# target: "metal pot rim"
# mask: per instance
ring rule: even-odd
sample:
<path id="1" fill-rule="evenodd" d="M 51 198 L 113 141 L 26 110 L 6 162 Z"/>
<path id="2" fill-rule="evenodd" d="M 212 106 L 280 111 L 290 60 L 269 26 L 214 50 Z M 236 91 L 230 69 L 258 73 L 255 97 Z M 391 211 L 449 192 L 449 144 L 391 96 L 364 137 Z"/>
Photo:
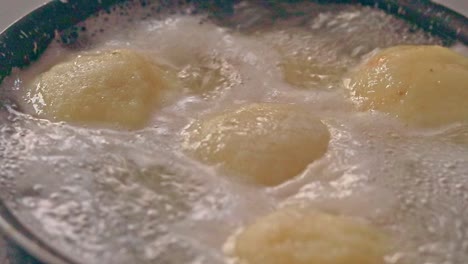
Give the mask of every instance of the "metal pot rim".
<path id="1" fill-rule="evenodd" d="M 13 215 L 5 204 L 0 199 L 0 232 L 13 242 L 14 244 L 19 246 L 33 256 L 45 263 L 54 264 L 74 264 L 76 262 L 63 255 L 55 249 L 49 246 L 20 223 L 18 219 Z"/>

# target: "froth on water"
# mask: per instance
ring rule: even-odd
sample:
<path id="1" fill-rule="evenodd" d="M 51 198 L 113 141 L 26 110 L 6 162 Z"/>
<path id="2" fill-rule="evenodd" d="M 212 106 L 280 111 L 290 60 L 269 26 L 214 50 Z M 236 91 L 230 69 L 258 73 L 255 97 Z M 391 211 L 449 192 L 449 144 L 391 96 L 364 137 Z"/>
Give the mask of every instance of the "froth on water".
<path id="1" fill-rule="evenodd" d="M 441 40 L 425 33 L 404 22 L 375 9 L 351 5 L 323 5 L 312 3 L 287 4 L 271 7 L 241 1 L 230 18 L 214 18 L 188 5 L 180 7 L 153 4 L 143 7 L 139 5 L 116 8 L 111 14 L 103 13 L 80 24 L 80 37 L 69 44 L 56 40 L 40 60 L 28 69 L 16 71 L 2 83 L 0 119 L 0 195 L 26 224 L 55 246 L 88 263 L 223 263 L 222 243 L 239 227 L 283 205 L 306 201 L 318 209 L 367 219 L 390 234 L 397 245 L 386 258 L 386 263 L 444 263 L 463 264 L 468 257 L 468 191 L 468 168 L 467 127 L 463 124 L 441 129 L 420 129 L 407 127 L 388 115 L 376 112 L 357 112 L 348 98 L 342 82 L 349 70 L 360 63 L 369 52 L 400 44 L 440 44 Z M 182 131 L 196 119 L 246 104 L 259 102 L 297 104 L 318 116 L 329 129 L 331 139 L 325 156 L 309 165 L 304 172 L 290 181 L 275 187 L 258 187 L 235 181 L 216 166 L 204 165 L 186 155 L 181 147 L 183 140 Z M 145 128 L 134 131 L 117 130 L 49 121 L 30 114 L 35 110 L 24 101 L 26 87 L 40 74 L 56 64 L 81 52 L 90 53 L 116 49 L 129 49 L 137 51 L 171 71 L 177 88 L 167 94 Z"/>

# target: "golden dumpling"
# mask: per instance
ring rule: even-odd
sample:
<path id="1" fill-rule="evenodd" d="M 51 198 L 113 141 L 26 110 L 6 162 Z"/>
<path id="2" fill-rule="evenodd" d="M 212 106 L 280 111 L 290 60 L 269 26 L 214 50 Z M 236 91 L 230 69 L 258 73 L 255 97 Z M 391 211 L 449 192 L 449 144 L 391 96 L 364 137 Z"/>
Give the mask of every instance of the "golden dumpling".
<path id="1" fill-rule="evenodd" d="M 468 121 L 468 59 L 449 49 L 438 46 L 397 46 L 379 52 L 356 70 L 351 77 L 349 87 L 352 93 L 353 100 L 363 109 L 373 109 L 393 114 L 408 123 L 421 126 L 438 126 L 458 122 Z"/>
<path id="2" fill-rule="evenodd" d="M 144 126 L 158 102 L 161 92 L 167 85 L 164 79 L 164 72 L 157 66 L 138 53 L 130 50 L 116 50 L 90 54 L 79 55 L 68 61 L 58 64 L 37 78 L 28 93 L 28 100 L 33 106 L 37 115 L 56 121 L 65 121 L 83 124 L 94 124 L 135 129 Z"/>
<path id="3" fill-rule="evenodd" d="M 243 230 L 235 238 L 234 244 L 229 254 L 243 264 L 369 264 L 384 264 L 383 256 L 387 253 L 389 245 L 388 240 L 385 235 L 378 230 L 368 225 L 347 217 L 331 215 L 299 207 L 291 207 L 281 209 L 257 220 L 257 221 Z"/>
<path id="4" fill-rule="evenodd" d="M 286 181 L 301 173 L 309 164 L 323 156 L 327 149 L 330 137 L 327 127 L 317 118 L 307 111 L 298 106 L 283 104 L 262 103 L 244 106 L 202 119 L 192 125 L 186 133 L 187 139 L 184 145 L 185 149 L 199 160 L 211 164 L 221 164 L 224 169 L 250 182 L 262 185 L 271 186 L 277 185 Z"/>

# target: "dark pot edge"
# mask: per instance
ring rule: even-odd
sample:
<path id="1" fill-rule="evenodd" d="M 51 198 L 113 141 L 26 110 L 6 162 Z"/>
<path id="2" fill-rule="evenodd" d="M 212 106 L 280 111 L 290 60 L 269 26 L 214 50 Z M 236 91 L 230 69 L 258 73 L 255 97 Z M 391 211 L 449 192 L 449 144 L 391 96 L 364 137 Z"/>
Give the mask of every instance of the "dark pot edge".
<path id="1" fill-rule="evenodd" d="M 10 211 L 3 201 L 0 200 L 0 233 L 5 235 L 11 247 L 17 247 L 32 256 L 34 260 L 36 259 L 49 264 L 73 264 L 78 263 L 73 260 L 63 255 L 58 251 L 50 246 L 49 246 L 26 228 L 18 220 Z"/>

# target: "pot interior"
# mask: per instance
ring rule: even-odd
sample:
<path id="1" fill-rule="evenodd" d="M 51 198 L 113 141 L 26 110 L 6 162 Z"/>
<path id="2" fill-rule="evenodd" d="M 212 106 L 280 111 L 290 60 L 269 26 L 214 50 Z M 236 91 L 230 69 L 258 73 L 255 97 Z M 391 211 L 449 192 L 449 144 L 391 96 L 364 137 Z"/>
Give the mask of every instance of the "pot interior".
<path id="1" fill-rule="evenodd" d="M 459 263 L 468 257 L 461 248 L 468 234 L 454 235 L 454 226 L 467 227 L 464 201 L 466 194 L 450 191 L 452 187 L 466 184 L 461 178 L 466 168 L 467 147 L 452 146 L 452 138 L 463 138 L 467 130 L 466 124 L 438 131 L 405 130 L 383 116 L 373 116 L 363 120 L 359 114 L 349 117 L 342 115 L 352 108 L 342 97 L 342 80 L 374 50 L 404 44 L 423 44 L 442 45 L 466 52 L 467 33 L 466 18 L 432 4 L 380 1 L 313 1 L 228 2 L 224 1 L 103 1 L 55 1 L 28 15 L 0 36 L 0 80 L 3 80 L 0 92 L 0 195 L 4 217 L 3 227 L 9 225 L 9 234 L 39 257 L 59 263 L 224 263 L 225 257 L 221 247 L 236 229 L 271 211 L 279 205 L 308 196 L 317 207 L 369 218 L 392 232 L 402 247 L 392 252 L 393 256 L 402 255 L 404 260 L 433 261 Z M 332 135 L 328 156 L 310 166 L 300 178 L 281 187 L 260 188 L 230 180 L 224 173 L 195 161 L 182 152 L 183 130 L 198 117 L 224 111 L 228 105 L 259 102 L 302 103 L 325 118 Z M 23 92 L 36 77 L 64 60 L 82 52 L 134 49 L 177 71 L 177 78 L 190 80 L 197 92 L 185 87 L 167 99 L 145 129 L 128 131 L 83 126 L 49 121 L 30 114 L 34 109 L 22 102 Z M 313 65 L 320 73 L 305 77 L 305 83 L 297 84 L 296 64 L 280 58 L 285 54 L 306 61 L 318 61 Z M 443 252 L 431 250 L 425 230 L 436 227 L 433 235 Z M 414 215 L 407 209 L 425 198 L 435 208 L 423 207 Z M 292 69 L 286 84 L 277 77 L 283 64 Z M 436 175 L 420 164 L 428 164 L 433 171 L 455 175 L 441 183 Z M 374 154 L 375 147 L 390 150 L 388 155 Z M 421 185 L 411 175 L 430 179 Z M 204 86 L 215 82 L 215 89 L 206 91 Z M 440 226 L 435 227 L 434 215 L 439 215 Z M 385 137 L 380 134 L 396 134 L 398 139 Z M 402 20 L 401 16 L 408 18 L 419 25 Z M 433 192 L 440 193 L 432 198 L 425 197 Z M 440 153 L 431 154 L 434 148 L 441 149 Z M 336 187 L 323 183 L 331 180 Z M 419 253 L 418 247 L 430 248 Z M 376 6 L 395 14 L 389 15 Z M 391 162 L 380 165 L 388 157 Z M 319 174 L 319 180 L 309 180 Z"/>

